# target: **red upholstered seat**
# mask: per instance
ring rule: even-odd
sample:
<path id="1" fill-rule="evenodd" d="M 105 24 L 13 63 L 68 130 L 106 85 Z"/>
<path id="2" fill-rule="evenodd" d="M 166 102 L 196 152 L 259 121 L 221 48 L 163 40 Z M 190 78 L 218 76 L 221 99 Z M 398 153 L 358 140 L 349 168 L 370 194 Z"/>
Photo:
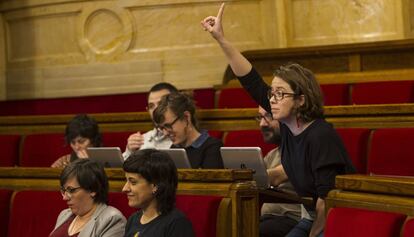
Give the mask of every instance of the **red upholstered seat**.
<path id="1" fill-rule="evenodd" d="M 9 217 L 10 199 L 13 192 L 14 191 L 0 189 L 0 236 L 7 236 L 8 225 L 9 221 Z"/>
<path id="2" fill-rule="evenodd" d="M 264 142 L 262 135 L 260 130 L 241 130 L 239 131 L 232 131 L 226 132 L 228 133 L 224 135 L 224 146 L 229 147 L 261 147 L 263 157 L 271 150 L 275 148 L 277 146 L 274 144 L 268 144 Z"/>
<path id="3" fill-rule="evenodd" d="M 324 105 L 332 106 L 333 105 L 345 105 L 349 104 L 350 99 L 349 98 L 349 85 L 347 84 L 324 84 L 320 86 L 323 94 L 324 100 Z"/>
<path id="4" fill-rule="evenodd" d="M 119 192 L 110 192 L 108 198 L 108 204 L 116 208 L 122 212 L 126 219 L 132 214 L 138 210 L 134 208 L 133 208 L 128 205 L 128 200 L 126 194 Z"/>
<path id="5" fill-rule="evenodd" d="M 32 134 L 24 137 L 22 149 L 22 153 L 20 159 L 20 166 L 31 167 L 50 167 L 53 162 L 60 157 L 64 155 L 69 154 L 71 150 L 70 146 L 65 146 L 64 135 L 62 134 Z"/>
<path id="6" fill-rule="evenodd" d="M 349 208 L 336 207 L 331 209 L 328 214 L 324 233 L 324 237 L 392 237 L 399 236 L 401 228 L 405 220 L 406 216 L 402 214 L 378 211 L 364 210 L 363 209 Z"/>
<path id="7" fill-rule="evenodd" d="M 66 202 L 62 200 L 61 194 L 57 191 L 20 191 L 13 194 L 10 215 L 8 237 L 17 237 L 48 236 L 50 232 L 54 229 L 58 215 L 63 209 L 67 208 Z"/>
<path id="8" fill-rule="evenodd" d="M 221 140 L 223 137 L 223 133 L 222 131 L 214 130 L 210 130 L 212 131 L 208 131 L 208 132 L 210 136 Z"/>
<path id="9" fill-rule="evenodd" d="M 193 90 L 193 98 L 196 104 L 197 108 L 204 109 L 210 109 L 214 108 L 215 92 L 216 91 L 212 88 L 207 88 L 203 89 L 197 89 Z"/>
<path id="10" fill-rule="evenodd" d="M 379 104 L 402 103 L 410 103 L 414 102 L 414 81 L 386 81 L 384 82 L 376 82 L 362 83 L 354 84 L 352 88 L 352 104 Z"/>
<path id="11" fill-rule="evenodd" d="M 412 216 L 411 218 L 407 218 L 406 222 L 404 224 L 402 232 L 402 237 L 413 237 L 414 235 L 414 219 Z"/>
<path id="12" fill-rule="evenodd" d="M 126 132 L 106 132 L 102 134 L 103 144 L 106 147 L 120 147 L 122 151 L 125 149 L 127 142 L 128 137 L 135 132 L 133 131 L 128 131 Z"/>
<path id="13" fill-rule="evenodd" d="M 218 99 L 217 108 L 254 108 L 258 107 L 258 105 L 243 88 L 225 88 L 220 90 L 219 92 Z"/>
<path id="14" fill-rule="evenodd" d="M 136 93 L 132 94 L 109 95 L 95 96 L 89 96 L 68 98 L 46 99 L 21 100 L 13 101 L 0 101 L 0 115 L 36 115 L 59 114 L 99 113 L 133 112 L 146 110 L 147 98 L 147 93 Z"/>
<path id="15" fill-rule="evenodd" d="M 368 142 L 371 129 L 357 128 L 338 128 L 336 130 L 344 143 L 346 149 L 351 159 L 353 164 L 357 171 L 357 173 L 366 174 L 367 172 L 367 162 Z"/>
<path id="16" fill-rule="evenodd" d="M 414 128 L 388 128 L 384 129 L 379 129 L 373 132 L 370 149 L 368 157 L 368 173 L 384 175 L 391 175 L 414 176 Z"/>
<path id="17" fill-rule="evenodd" d="M 0 135 L 0 149 L 2 153 L 0 160 L 0 166 L 14 166 L 16 165 L 18 160 L 19 152 L 20 135 Z"/>
<path id="18" fill-rule="evenodd" d="M 200 237 L 212 237 L 216 236 L 216 226 L 218 210 L 222 197 L 214 196 L 190 195 L 177 195 L 176 200 L 176 207 L 185 213 L 186 215 L 192 223 L 195 232 L 195 236 Z"/>

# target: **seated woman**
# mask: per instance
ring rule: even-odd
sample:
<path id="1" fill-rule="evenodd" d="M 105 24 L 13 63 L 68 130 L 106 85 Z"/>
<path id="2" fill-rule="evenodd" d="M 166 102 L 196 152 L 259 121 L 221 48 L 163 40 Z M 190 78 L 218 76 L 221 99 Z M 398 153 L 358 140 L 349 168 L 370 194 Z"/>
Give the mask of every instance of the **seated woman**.
<path id="1" fill-rule="evenodd" d="M 126 182 L 122 190 L 128 196 L 128 205 L 135 208 L 140 208 L 140 210 L 129 217 L 126 228 L 124 237 L 146 236 L 151 237 L 193 237 L 194 234 L 191 223 L 182 212 L 175 208 L 175 198 L 178 181 L 177 172 L 175 165 L 168 155 L 164 152 L 151 149 L 136 150 L 123 164 L 123 168 L 125 172 Z"/>
<path id="2" fill-rule="evenodd" d="M 106 205 L 108 197 L 108 179 L 102 166 L 88 159 L 80 159 L 71 163 L 65 167 L 60 176 L 61 192 L 63 199 L 68 204 L 69 208 L 62 211 L 59 215 L 54 229 L 49 237 L 76 236 L 83 237 L 90 236 L 110 237 L 123 236 L 124 233 L 126 220 L 120 211 L 113 207 Z"/>
<path id="3" fill-rule="evenodd" d="M 184 148 L 191 164 L 192 168 L 205 168 L 214 169 L 223 168 L 222 158 L 220 153 L 220 149 L 223 145 L 222 141 L 218 139 L 209 136 L 208 131 L 200 131 L 198 127 L 198 122 L 195 116 L 195 106 L 193 100 L 188 95 L 181 93 L 172 93 L 162 97 L 157 109 L 154 110 L 153 115 L 154 122 L 163 133 L 170 138 L 173 143 L 172 148 Z"/>
<path id="4" fill-rule="evenodd" d="M 72 149 L 72 153 L 63 156 L 56 160 L 51 166 L 53 168 L 64 168 L 68 164 L 73 161 L 79 158 L 88 158 L 86 150 L 87 147 L 98 147 L 102 146 L 102 142 L 101 135 L 99 131 L 98 125 L 94 119 L 89 117 L 84 114 L 79 114 L 70 120 L 66 127 L 65 138 L 66 144 L 70 144 Z"/>

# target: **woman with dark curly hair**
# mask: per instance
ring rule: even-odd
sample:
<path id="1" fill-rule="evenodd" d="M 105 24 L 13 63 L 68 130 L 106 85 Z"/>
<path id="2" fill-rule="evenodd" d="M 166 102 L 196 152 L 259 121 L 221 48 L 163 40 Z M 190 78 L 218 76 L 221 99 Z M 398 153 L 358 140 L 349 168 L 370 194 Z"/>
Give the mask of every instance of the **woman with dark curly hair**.
<path id="1" fill-rule="evenodd" d="M 86 151 L 86 147 L 98 147 L 102 146 L 102 140 L 98 125 L 94 119 L 90 117 L 85 114 L 79 114 L 70 120 L 66 127 L 65 134 L 65 142 L 71 146 L 72 150 L 71 154 L 64 155 L 56 160 L 51 166 L 53 168 L 63 168 L 71 162 L 80 158 L 88 158 L 88 155 Z"/>

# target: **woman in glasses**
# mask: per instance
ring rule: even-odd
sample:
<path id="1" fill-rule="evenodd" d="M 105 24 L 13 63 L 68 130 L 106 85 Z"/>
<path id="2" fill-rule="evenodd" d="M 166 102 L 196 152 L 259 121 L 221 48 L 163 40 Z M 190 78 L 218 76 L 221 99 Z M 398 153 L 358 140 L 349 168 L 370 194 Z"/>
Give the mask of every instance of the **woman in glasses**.
<path id="1" fill-rule="evenodd" d="M 195 237 L 191 222 L 187 218 L 184 213 L 175 208 L 176 192 L 178 181 L 177 170 L 173 162 L 167 153 L 152 149 L 136 150 L 123 164 L 123 168 L 125 172 L 126 182 L 122 190 L 128 196 L 128 206 L 141 209 L 129 217 L 126 228 L 124 237 L 136 237 L 140 236 L 151 237 Z"/>
<path id="2" fill-rule="evenodd" d="M 173 143 L 171 148 L 184 148 L 191 164 L 192 168 L 205 168 L 214 169 L 223 168 L 223 164 L 220 152 L 220 147 L 224 146 L 221 140 L 209 136 L 208 131 L 198 129 L 198 122 L 195 116 L 195 106 L 193 100 L 187 95 L 183 93 L 172 93 L 162 97 L 162 98 L 156 110 L 155 108 L 153 115 L 154 121 L 157 125 L 159 130 L 163 132 Z"/>
<path id="3" fill-rule="evenodd" d="M 303 219 L 289 232 L 287 236 L 320 236 L 323 232 L 325 221 L 325 198 L 330 190 L 334 188 L 335 176 L 339 174 L 353 173 L 354 169 L 341 140 L 332 126 L 323 119 L 323 101 L 320 88 L 312 72 L 298 64 L 288 64 L 277 69 L 274 73 L 274 77 L 271 86 L 267 85 L 245 57 L 225 38 L 221 22 L 224 10 L 224 4 L 222 4 L 217 16 L 210 16 L 201 21 L 202 28 L 209 32 L 218 43 L 226 56 L 233 71 L 243 86 L 258 103 L 262 107 L 280 122 L 281 142 L 280 146 L 282 157 L 280 165 L 270 170 L 271 184 L 276 186 L 288 179 L 292 184 L 299 195 L 303 197 L 312 197 L 315 204 L 307 209 L 313 218 Z"/>
<path id="4" fill-rule="evenodd" d="M 66 201 L 69 208 L 62 211 L 59 215 L 54 229 L 49 236 L 52 237 L 72 236 L 87 237 L 91 236 L 112 237 L 123 236 L 125 228 L 126 220 L 120 211 L 113 207 L 106 205 L 108 197 L 108 179 L 102 166 L 88 159 L 80 159 L 71 163 L 65 167 L 60 176 L 61 192 L 64 201 Z"/>
<path id="5" fill-rule="evenodd" d="M 86 147 L 98 147 L 102 146 L 102 140 L 98 125 L 96 121 L 92 118 L 84 114 L 79 114 L 70 120 L 66 127 L 65 132 L 65 138 L 66 144 L 69 144 L 72 149 L 72 152 L 57 159 L 51 166 L 53 168 L 63 168 L 71 162 L 79 158 L 88 158 L 88 155 L 86 151 Z"/>

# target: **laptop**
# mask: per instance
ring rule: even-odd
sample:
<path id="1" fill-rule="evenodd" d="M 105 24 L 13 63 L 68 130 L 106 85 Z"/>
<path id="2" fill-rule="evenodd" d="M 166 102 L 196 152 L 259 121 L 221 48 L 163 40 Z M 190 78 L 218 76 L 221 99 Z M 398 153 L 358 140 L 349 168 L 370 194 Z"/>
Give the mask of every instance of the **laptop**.
<path id="1" fill-rule="evenodd" d="M 89 159 L 101 164 L 106 168 L 117 168 L 122 167 L 124 159 L 123 160 L 122 153 L 119 147 L 88 147 L 87 150 L 88 155 Z"/>
<path id="2" fill-rule="evenodd" d="M 187 154 L 184 148 L 173 148 L 169 149 L 157 149 L 159 150 L 167 153 L 174 162 L 177 169 L 190 169 L 192 168 L 188 158 L 187 155 Z"/>
<path id="3" fill-rule="evenodd" d="M 231 169 L 253 169 L 253 178 L 256 182 L 257 187 L 261 189 L 266 189 L 270 188 L 267 170 L 262 157 L 261 147 L 221 147 L 220 149 L 221 155 L 223 160 L 224 168 Z"/>

